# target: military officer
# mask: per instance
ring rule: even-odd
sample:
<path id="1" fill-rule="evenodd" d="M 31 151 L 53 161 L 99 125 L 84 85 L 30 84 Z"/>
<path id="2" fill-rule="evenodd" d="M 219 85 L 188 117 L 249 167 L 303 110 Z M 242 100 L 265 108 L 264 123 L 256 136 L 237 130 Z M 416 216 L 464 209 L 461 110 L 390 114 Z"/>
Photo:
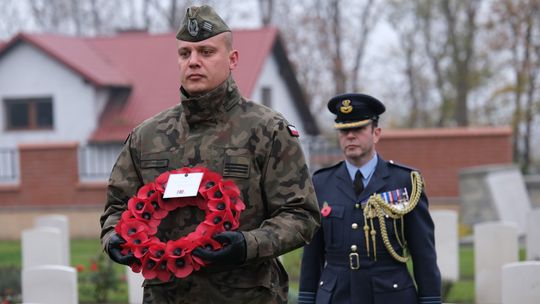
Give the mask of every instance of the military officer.
<path id="1" fill-rule="evenodd" d="M 307 243 L 313 236 L 320 223 L 320 216 L 313 187 L 296 131 L 281 114 L 242 97 L 230 73 L 238 64 L 238 52 L 232 48 L 232 35 L 230 29 L 210 6 L 189 7 L 177 35 L 178 58 L 181 84 L 181 103 L 147 120 L 135 128 L 127 140 L 110 175 L 105 210 L 101 217 L 101 239 L 104 249 L 115 262 L 128 265 L 134 262 L 134 255 L 122 255 L 121 245 L 124 241 L 114 230 L 129 198 L 143 185 L 153 181 L 160 174 L 169 170 L 191 166 L 203 166 L 222 175 L 224 179 L 231 179 L 238 185 L 246 209 L 241 213 L 239 230 L 222 232 L 215 240 L 223 244 L 224 248 L 214 251 L 203 248 L 194 249 L 193 254 L 211 264 L 182 279 L 174 278 L 167 282 L 147 279 L 144 284 L 144 303 L 283 303 L 287 302 L 288 276 L 277 257 Z M 204 218 L 204 212 L 194 207 L 186 207 L 173 210 L 161 222 L 156 235 L 163 241 L 175 240 L 192 232 Z"/>
<path id="2" fill-rule="evenodd" d="M 313 180 L 322 217 L 322 226 L 310 244 L 305 246 L 302 261 L 298 303 L 362 303 L 398 303 L 403 304 L 424 303 L 441 303 L 441 281 L 436 259 L 434 239 L 434 225 L 428 210 L 428 203 L 418 171 L 392 161 L 386 161 L 376 151 L 375 147 L 381 135 L 381 128 L 377 126 L 379 117 L 385 110 L 385 106 L 376 98 L 363 94 L 344 94 L 332 98 L 328 103 L 328 109 L 336 115 L 335 127 L 338 131 L 339 143 L 346 160 L 314 173 Z M 414 282 L 407 269 L 406 262 L 410 254 L 413 262 Z"/>

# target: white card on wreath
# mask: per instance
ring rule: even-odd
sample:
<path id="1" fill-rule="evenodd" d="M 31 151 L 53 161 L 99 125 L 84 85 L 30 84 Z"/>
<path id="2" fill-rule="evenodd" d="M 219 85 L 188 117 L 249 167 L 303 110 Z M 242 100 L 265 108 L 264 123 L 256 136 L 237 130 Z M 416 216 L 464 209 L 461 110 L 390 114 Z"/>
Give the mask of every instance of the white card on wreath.
<path id="1" fill-rule="evenodd" d="M 196 196 L 204 173 L 200 172 L 195 173 L 177 174 L 171 174 L 169 177 L 163 198 L 189 197 Z"/>

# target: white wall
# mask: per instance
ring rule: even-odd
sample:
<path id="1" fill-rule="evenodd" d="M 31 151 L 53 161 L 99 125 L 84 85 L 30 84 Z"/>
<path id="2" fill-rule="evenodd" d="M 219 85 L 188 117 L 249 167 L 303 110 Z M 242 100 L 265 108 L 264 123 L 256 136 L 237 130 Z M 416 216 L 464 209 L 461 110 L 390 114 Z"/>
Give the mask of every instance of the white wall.
<path id="1" fill-rule="evenodd" d="M 98 95 L 92 85 L 85 82 L 82 77 L 34 47 L 25 43 L 21 43 L 2 57 L 0 61 L 0 118 L 0 147 L 15 147 L 18 143 L 62 141 L 77 141 L 85 143 L 87 139 L 96 126 L 98 113 L 104 105 L 98 106 L 96 99 L 102 100 L 101 105 L 105 99 L 103 90 Z M 2 99 L 8 98 L 46 97 L 51 96 L 53 100 L 53 116 L 54 123 L 53 130 L 15 131 L 6 131 L 5 114 L 5 109 Z"/>
<path id="2" fill-rule="evenodd" d="M 283 114 L 284 117 L 293 125 L 297 128 L 301 135 L 306 135 L 304 126 L 303 126 L 302 121 L 284 80 L 280 75 L 277 62 L 273 56 L 270 56 L 264 64 L 261 75 L 256 84 L 253 92 L 250 98 L 259 103 L 262 103 L 262 87 L 271 87 L 272 104 L 271 107 L 275 110 Z"/>

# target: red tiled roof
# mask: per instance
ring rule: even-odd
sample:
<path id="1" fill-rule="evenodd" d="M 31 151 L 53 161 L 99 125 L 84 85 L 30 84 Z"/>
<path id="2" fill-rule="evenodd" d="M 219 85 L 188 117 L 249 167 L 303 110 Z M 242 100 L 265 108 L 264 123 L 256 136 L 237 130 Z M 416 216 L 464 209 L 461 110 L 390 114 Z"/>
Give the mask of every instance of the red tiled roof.
<path id="1" fill-rule="evenodd" d="M 130 81 L 128 76 L 124 74 L 115 66 L 114 62 L 109 61 L 106 56 L 95 51 L 89 43 L 90 39 L 79 38 L 49 34 L 29 34 L 21 33 L 8 42 L 6 48 L 0 51 L 0 56 L 18 43 L 24 41 L 42 50 L 42 51 L 78 73 L 96 86 L 130 86 Z"/>
<path id="2" fill-rule="evenodd" d="M 108 87 L 129 93 L 127 100 L 110 100 L 100 120 L 99 126 L 92 136 L 91 141 L 122 141 L 134 126 L 155 114 L 179 102 L 179 79 L 176 55 L 176 40 L 173 33 L 152 35 L 146 32 L 128 32 L 109 37 L 84 38 L 63 36 L 48 34 L 20 34 L 9 41 L 4 49 L 0 49 L 0 57 L 13 46 L 22 41 L 30 43 L 73 70 L 98 87 Z M 256 82 L 264 64 L 270 53 L 277 37 L 277 30 L 272 28 L 265 28 L 254 30 L 234 30 L 234 47 L 239 50 L 240 56 L 239 63 L 233 74 L 242 94 L 247 97 L 251 96 Z"/>

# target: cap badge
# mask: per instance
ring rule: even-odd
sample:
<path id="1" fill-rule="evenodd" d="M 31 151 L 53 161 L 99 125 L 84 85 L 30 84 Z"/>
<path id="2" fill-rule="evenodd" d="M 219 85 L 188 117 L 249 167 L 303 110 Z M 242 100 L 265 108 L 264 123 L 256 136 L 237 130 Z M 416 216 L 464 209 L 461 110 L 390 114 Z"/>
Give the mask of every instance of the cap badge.
<path id="1" fill-rule="evenodd" d="M 347 114 L 352 112 L 353 108 L 351 105 L 351 101 L 347 99 L 345 100 L 343 100 L 340 108 L 340 112 L 344 114 Z"/>
<path id="2" fill-rule="evenodd" d="M 187 27 L 189 34 L 194 37 L 198 35 L 199 29 L 198 23 L 196 19 L 194 17 L 193 19 L 189 19 Z"/>

